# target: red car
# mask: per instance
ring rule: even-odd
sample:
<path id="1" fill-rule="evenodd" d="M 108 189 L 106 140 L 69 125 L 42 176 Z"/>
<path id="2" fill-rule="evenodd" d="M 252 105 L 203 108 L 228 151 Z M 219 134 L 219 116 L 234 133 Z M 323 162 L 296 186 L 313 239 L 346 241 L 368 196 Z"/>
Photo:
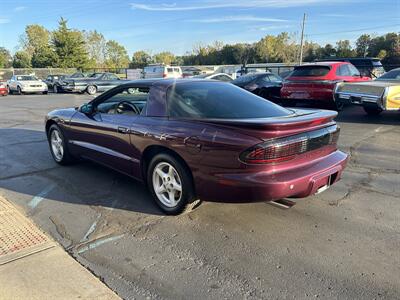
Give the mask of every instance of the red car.
<path id="1" fill-rule="evenodd" d="M 0 80 L 0 95 L 3 96 L 7 96 L 8 94 L 8 90 L 7 86 L 5 82 L 1 82 Z"/>
<path id="2" fill-rule="evenodd" d="M 294 105 L 298 102 L 307 102 L 314 101 L 334 109 L 339 110 L 343 107 L 341 103 L 336 103 L 334 99 L 334 90 L 337 82 L 354 82 L 371 80 L 371 78 L 361 76 L 357 68 L 351 64 L 346 62 L 319 62 L 317 63 L 312 63 L 296 66 L 291 74 L 284 82 L 281 91 L 281 98 Z"/>
<path id="3" fill-rule="evenodd" d="M 169 214 L 177 214 L 196 199 L 229 202 L 270 201 L 290 197 L 305 197 L 322 191 L 339 180 L 346 163 L 348 156 L 336 148 L 340 129 L 333 120 L 338 113 L 331 111 L 295 109 L 286 109 L 229 83 L 207 80 L 181 79 L 150 79 L 129 82 L 114 88 L 78 108 L 61 109 L 50 112 L 46 118 L 45 127 L 52 156 L 57 163 L 65 165 L 79 158 L 89 159 L 119 171 L 147 184 L 155 201 L 163 211 Z"/>

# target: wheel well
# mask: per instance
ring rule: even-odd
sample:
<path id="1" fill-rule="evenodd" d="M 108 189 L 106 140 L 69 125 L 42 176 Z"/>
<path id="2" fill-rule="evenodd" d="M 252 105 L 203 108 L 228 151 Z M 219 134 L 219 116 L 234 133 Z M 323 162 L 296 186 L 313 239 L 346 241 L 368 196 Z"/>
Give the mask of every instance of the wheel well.
<path id="1" fill-rule="evenodd" d="M 48 120 L 46 123 L 45 127 L 46 133 L 47 136 L 48 134 L 49 128 L 54 124 L 55 124 L 57 123 L 53 120 Z"/>
<path id="2" fill-rule="evenodd" d="M 180 162 L 188 171 L 190 175 L 193 185 L 193 187 L 195 187 L 192 172 L 190 168 L 183 158 L 176 152 L 166 147 L 157 145 L 152 145 L 154 146 L 150 146 L 145 149 L 142 155 L 141 164 L 142 177 L 146 183 L 147 181 L 147 170 L 149 165 L 152 158 L 158 154 L 162 153 L 166 153 L 172 156 Z"/>

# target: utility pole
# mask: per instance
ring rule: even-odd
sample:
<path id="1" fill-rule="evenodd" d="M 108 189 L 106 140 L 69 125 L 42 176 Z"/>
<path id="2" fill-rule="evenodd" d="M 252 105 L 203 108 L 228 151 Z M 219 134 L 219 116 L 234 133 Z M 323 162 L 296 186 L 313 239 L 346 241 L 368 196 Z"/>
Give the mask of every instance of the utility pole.
<path id="1" fill-rule="evenodd" d="M 303 56 L 303 51 L 304 37 L 304 33 L 306 17 L 306 16 L 305 12 L 303 16 L 302 29 L 301 36 L 300 53 L 299 63 L 300 65 L 302 64 Z"/>

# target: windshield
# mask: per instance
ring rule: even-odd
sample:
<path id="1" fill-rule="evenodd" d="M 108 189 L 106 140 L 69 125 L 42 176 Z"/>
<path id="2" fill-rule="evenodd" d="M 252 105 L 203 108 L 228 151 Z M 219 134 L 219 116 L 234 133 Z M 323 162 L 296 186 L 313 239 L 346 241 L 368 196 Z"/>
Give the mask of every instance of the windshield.
<path id="1" fill-rule="evenodd" d="M 375 80 L 400 80 L 400 69 L 394 69 L 396 70 L 392 70 L 384 74 Z"/>
<path id="2" fill-rule="evenodd" d="M 39 79 L 35 76 L 31 75 L 23 75 L 21 76 L 17 76 L 17 80 L 20 81 L 34 81 Z"/>
<path id="3" fill-rule="evenodd" d="M 287 116 L 292 112 L 267 100 L 246 91 L 236 86 L 227 83 L 211 82 L 192 82 L 176 85 L 170 88 L 168 92 L 168 108 L 170 117 L 187 118 L 235 119 L 246 118 L 263 118 Z"/>
<path id="4" fill-rule="evenodd" d="M 104 74 L 102 73 L 92 73 L 94 74 L 90 75 L 90 78 L 98 79 L 99 78 Z"/>

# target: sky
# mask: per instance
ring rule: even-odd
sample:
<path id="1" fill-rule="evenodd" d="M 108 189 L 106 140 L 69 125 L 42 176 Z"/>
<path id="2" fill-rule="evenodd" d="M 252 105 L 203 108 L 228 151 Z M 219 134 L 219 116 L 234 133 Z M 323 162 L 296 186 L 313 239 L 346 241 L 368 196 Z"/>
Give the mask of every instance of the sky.
<path id="1" fill-rule="evenodd" d="M 162 51 L 170 51 L 178 55 L 192 50 L 194 45 L 206 45 L 215 41 L 221 41 L 225 43 L 248 42 L 255 42 L 268 34 L 276 35 L 283 31 L 293 33 L 296 38 L 300 39 L 301 23 L 304 13 L 306 13 L 305 39 L 323 44 L 334 43 L 341 39 L 348 39 L 353 42 L 361 33 L 383 34 L 389 32 L 400 32 L 400 0 L 201 0 L 67 0 L 0 0 L 0 45 L 9 49 L 12 53 L 18 50 L 20 36 L 24 31 L 26 24 L 40 24 L 51 30 L 56 28 L 60 17 L 67 19 L 69 27 L 81 30 L 96 30 L 104 34 L 107 39 L 114 39 L 126 47 L 130 55 L 136 50 L 145 50 L 153 54 Z"/>

